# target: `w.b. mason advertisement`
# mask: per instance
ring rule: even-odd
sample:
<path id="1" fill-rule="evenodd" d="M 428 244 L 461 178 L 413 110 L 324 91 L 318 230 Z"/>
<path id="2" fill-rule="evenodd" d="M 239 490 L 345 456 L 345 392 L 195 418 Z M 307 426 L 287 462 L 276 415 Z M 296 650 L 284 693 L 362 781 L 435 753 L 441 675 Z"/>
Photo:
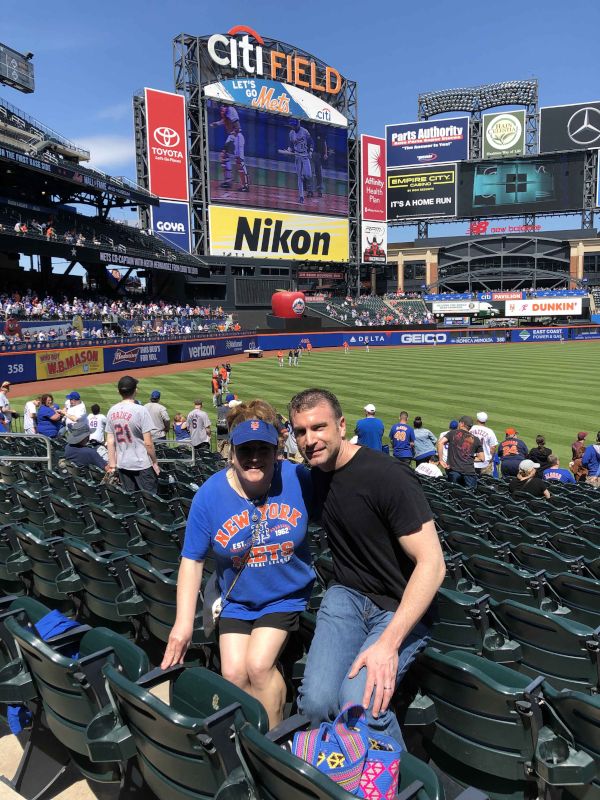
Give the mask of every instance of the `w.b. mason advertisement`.
<path id="1" fill-rule="evenodd" d="M 290 260 L 348 262 L 349 252 L 348 240 L 349 228 L 347 219 L 314 215 L 305 215 L 262 210 L 245 209 L 211 205 L 209 209 L 210 241 L 210 254 L 232 256 Z"/>

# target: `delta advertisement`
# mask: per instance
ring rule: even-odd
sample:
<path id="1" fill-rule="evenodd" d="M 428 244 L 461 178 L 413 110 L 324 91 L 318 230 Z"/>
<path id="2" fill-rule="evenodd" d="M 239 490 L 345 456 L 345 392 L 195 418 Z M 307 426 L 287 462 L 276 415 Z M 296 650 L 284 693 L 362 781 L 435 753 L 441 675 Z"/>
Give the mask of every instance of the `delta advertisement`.
<path id="1" fill-rule="evenodd" d="M 166 344 L 145 344 L 131 346 L 123 345 L 115 347 L 105 347 L 104 354 L 105 371 L 120 371 L 134 368 L 163 365 L 168 363 Z"/>
<path id="2" fill-rule="evenodd" d="M 206 97 L 228 104 L 240 105 L 263 111 L 274 112 L 296 118 L 316 121 L 346 127 L 348 123 L 346 118 L 341 113 L 318 97 L 293 85 L 270 80 L 248 79 L 236 78 L 206 85 L 203 90 Z"/>
<path id="3" fill-rule="evenodd" d="M 189 197 L 187 155 L 185 100 L 182 95 L 146 88 L 145 94 L 147 150 L 149 177 L 149 190 L 160 197 L 171 200 L 188 201 Z"/>
<path id="4" fill-rule="evenodd" d="M 582 298 L 575 298 L 571 297 L 565 298 L 556 297 L 552 298 L 544 298 L 515 301 L 507 301 L 505 304 L 505 317 L 529 317 L 542 316 L 546 317 L 567 316 L 581 316 L 582 312 Z"/>
<path id="5" fill-rule="evenodd" d="M 189 207 L 186 203 L 161 200 L 160 205 L 156 207 L 151 207 L 151 228 L 155 235 L 161 238 L 177 249 L 191 253 Z"/>
<path id="6" fill-rule="evenodd" d="M 581 209 L 583 204 L 583 177 L 584 155 L 577 153 L 565 153 L 550 157 L 546 156 L 523 159 L 508 159 L 476 163 L 472 162 L 460 164 L 458 187 L 458 212 L 460 217 L 499 216 L 510 214 L 553 212 Z"/>
<path id="7" fill-rule="evenodd" d="M 456 211 L 457 165 L 453 164 L 445 166 L 437 166 L 392 170 L 387 171 L 387 200 L 389 221 L 431 217 L 455 217 Z"/>
<path id="8" fill-rule="evenodd" d="M 434 163 L 458 162 L 469 158 L 469 117 L 454 118 L 386 125 L 387 168 L 424 165 Z"/>
<path id="9" fill-rule="evenodd" d="M 100 347 L 60 349 L 36 352 L 36 374 L 37 380 L 43 380 L 51 378 L 78 376 L 105 372 L 104 348 Z"/>
<path id="10" fill-rule="evenodd" d="M 385 222 L 387 218 L 386 191 L 386 157 L 385 152 L 386 148 L 385 139 L 361 134 L 361 180 L 362 216 L 363 220 L 379 222 Z"/>
<path id="11" fill-rule="evenodd" d="M 365 263 L 372 263 L 376 264 L 381 263 L 385 264 L 387 260 L 387 223 L 371 222 L 363 222 L 361 226 L 361 243 L 362 261 Z"/>
<path id="12" fill-rule="evenodd" d="M 348 216 L 348 133 L 346 128 L 292 118 L 279 114 L 231 105 L 227 106 L 213 100 L 206 100 L 206 109 L 208 132 L 210 201 L 226 204 Z"/>
<path id="13" fill-rule="evenodd" d="M 349 255 L 349 225 L 347 219 L 312 215 L 305 215 L 259 210 L 247 210 L 224 206 L 209 206 L 210 254 L 242 257 L 310 261 L 347 262 Z"/>
<path id="14" fill-rule="evenodd" d="M 539 153 L 576 150 L 584 150 L 600 147 L 600 100 L 584 103 L 545 107 L 540 108 L 539 137 Z"/>
<path id="15" fill-rule="evenodd" d="M 508 112 L 483 114 L 482 158 L 515 157 L 525 155 L 525 133 L 526 123 L 525 110 L 519 110 Z"/>

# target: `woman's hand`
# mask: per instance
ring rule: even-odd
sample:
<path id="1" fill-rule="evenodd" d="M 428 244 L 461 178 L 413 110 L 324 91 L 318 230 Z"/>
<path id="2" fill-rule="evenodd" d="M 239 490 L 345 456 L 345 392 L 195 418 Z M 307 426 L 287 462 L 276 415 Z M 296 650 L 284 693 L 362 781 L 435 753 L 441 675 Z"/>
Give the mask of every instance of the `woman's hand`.
<path id="1" fill-rule="evenodd" d="M 160 666 L 163 670 L 175 665 L 183 663 L 185 655 L 189 647 L 192 637 L 192 628 L 186 625 L 180 625 L 176 622 L 172 629 L 168 640 L 163 659 Z"/>

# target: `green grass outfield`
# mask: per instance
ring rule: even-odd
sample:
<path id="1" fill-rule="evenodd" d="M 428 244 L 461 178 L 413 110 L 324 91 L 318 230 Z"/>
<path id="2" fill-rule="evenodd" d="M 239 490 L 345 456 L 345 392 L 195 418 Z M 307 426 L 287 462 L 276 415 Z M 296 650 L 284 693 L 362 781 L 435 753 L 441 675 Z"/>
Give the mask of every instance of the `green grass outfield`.
<path id="1" fill-rule="evenodd" d="M 490 415 L 489 424 L 502 439 L 505 427 L 515 426 L 529 447 L 533 447 L 538 433 L 545 435 L 548 446 L 559 455 L 565 467 L 570 459 L 570 445 L 579 430 L 589 431 L 588 443 L 593 442 L 600 426 L 598 365 L 600 342 L 565 342 L 503 345 L 423 346 L 390 348 L 352 349 L 346 356 L 341 349 L 316 351 L 302 357 L 299 368 L 288 368 L 286 354 L 285 367 L 281 369 L 273 357 L 233 364 L 232 388 L 241 399 L 265 398 L 285 414 L 288 401 L 295 392 L 311 386 L 322 386 L 338 394 L 351 432 L 365 404 L 372 401 L 388 430 L 402 408 L 411 416 L 422 415 L 425 425 L 437 435 L 447 428 L 450 419 L 484 410 Z M 199 396 L 214 423 L 215 416 L 210 393 L 211 361 L 206 367 L 191 371 L 142 379 L 138 389 L 138 398 L 146 403 L 153 388 L 159 389 L 170 414 L 192 410 L 194 398 Z M 80 390 L 88 409 L 96 401 L 104 412 L 118 399 L 114 383 Z M 61 403 L 66 393 L 55 393 L 55 401 Z M 20 411 L 26 398 L 19 398 L 15 404 Z"/>

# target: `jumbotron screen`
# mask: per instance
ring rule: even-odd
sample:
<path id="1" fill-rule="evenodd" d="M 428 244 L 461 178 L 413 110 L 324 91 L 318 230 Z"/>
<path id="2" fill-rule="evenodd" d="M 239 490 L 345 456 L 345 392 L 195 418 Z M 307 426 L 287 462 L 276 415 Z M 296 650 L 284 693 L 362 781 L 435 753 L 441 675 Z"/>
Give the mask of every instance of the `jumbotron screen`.
<path id="1" fill-rule="evenodd" d="M 210 202 L 313 214 L 348 216 L 348 184 L 347 129 L 310 121 L 207 100 L 207 113 L 209 160 Z"/>

